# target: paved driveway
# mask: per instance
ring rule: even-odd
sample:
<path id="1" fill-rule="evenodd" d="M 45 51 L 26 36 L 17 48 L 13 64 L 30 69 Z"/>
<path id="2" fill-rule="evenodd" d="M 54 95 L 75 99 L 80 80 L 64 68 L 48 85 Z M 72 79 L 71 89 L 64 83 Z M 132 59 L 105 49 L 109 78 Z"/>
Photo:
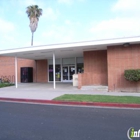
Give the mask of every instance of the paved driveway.
<path id="1" fill-rule="evenodd" d="M 38 99 L 51 100 L 56 97 L 60 96 L 64 94 L 84 94 L 101 95 L 107 95 L 124 96 L 140 96 L 140 93 L 132 93 L 114 92 L 99 91 L 87 90 L 80 90 L 76 88 L 78 87 L 74 87 L 73 88 L 72 83 L 57 83 L 56 85 L 56 89 L 53 89 L 53 84 L 51 83 L 20 83 L 19 85 L 18 83 L 18 87 L 16 90 L 15 86 L 7 87 L 4 88 L 0 88 L 0 97 L 10 98 L 14 98 L 31 99 Z"/>

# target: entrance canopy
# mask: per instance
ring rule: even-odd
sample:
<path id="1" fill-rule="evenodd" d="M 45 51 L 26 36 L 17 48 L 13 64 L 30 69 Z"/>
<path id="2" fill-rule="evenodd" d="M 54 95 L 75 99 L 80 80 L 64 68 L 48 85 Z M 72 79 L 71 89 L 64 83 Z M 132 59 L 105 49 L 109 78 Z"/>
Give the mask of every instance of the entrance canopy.
<path id="1" fill-rule="evenodd" d="M 3 56 L 8 56 L 22 58 L 35 60 L 44 59 L 48 59 L 52 58 L 53 53 L 55 53 L 55 57 L 58 58 L 63 57 L 63 58 L 71 56 L 71 57 L 82 56 L 83 56 L 83 52 L 85 51 L 102 50 L 106 50 L 107 48 L 107 46 L 122 45 L 126 43 L 135 44 L 140 43 L 140 36 L 135 37 L 119 38 L 112 39 L 96 40 L 90 41 L 76 42 L 70 43 L 54 44 L 46 45 L 34 46 L 19 48 L 14 49 L 0 50 L 0 55 Z"/>
<path id="2" fill-rule="evenodd" d="M 123 45 L 124 47 L 130 44 L 136 44 L 140 43 L 140 36 L 136 37 L 131 37 L 123 38 L 109 39 L 99 40 L 87 41 L 70 43 L 54 44 L 47 45 L 33 46 L 21 48 L 5 50 L 1 50 L 0 52 L 0 56 L 4 56 L 15 57 L 15 74 L 16 88 L 18 87 L 17 78 L 17 58 L 32 59 L 32 60 L 49 59 L 53 58 L 53 68 L 54 86 L 54 90 L 55 88 L 55 59 L 58 58 L 77 57 L 83 56 L 83 52 L 87 51 L 102 50 L 107 50 L 107 46 Z M 69 70 L 69 67 L 68 68 Z"/>

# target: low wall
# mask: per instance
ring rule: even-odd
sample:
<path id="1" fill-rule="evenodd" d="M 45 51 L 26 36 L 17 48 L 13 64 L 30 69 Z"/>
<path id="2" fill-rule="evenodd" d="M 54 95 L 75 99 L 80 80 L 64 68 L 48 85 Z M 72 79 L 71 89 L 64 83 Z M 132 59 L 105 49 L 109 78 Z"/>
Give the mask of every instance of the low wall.
<path id="1" fill-rule="evenodd" d="M 88 73 L 79 73 L 78 76 L 78 86 L 79 90 L 82 86 L 91 85 L 107 85 L 106 82 L 106 75 L 102 74 L 103 73 L 98 74 Z"/>

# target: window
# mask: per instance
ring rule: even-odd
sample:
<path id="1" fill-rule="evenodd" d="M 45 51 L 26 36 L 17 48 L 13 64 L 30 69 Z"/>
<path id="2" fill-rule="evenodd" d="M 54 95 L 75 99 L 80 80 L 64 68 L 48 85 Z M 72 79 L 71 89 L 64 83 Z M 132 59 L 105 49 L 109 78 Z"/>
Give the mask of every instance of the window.
<path id="1" fill-rule="evenodd" d="M 78 63 L 77 66 L 77 73 L 83 73 L 84 71 L 84 67 L 83 63 Z"/>
<path id="2" fill-rule="evenodd" d="M 83 57 L 78 57 L 77 60 L 77 73 L 83 73 L 84 71 L 84 70 Z"/>
<path id="3" fill-rule="evenodd" d="M 61 66 L 59 65 L 55 65 L 55 80 L 57 81 L 61 81 Z M 49 81 L 53 81 L 53 65 L 49 65 Z"/>

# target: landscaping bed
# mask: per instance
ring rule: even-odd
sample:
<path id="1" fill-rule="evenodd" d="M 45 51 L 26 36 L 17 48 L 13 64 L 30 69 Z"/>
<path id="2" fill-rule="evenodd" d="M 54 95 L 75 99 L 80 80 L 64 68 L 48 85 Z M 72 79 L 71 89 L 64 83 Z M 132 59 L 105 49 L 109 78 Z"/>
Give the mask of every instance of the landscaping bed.
<path id="1" fill-rule="evenodd" d="M 14 84 L 10 83 L 0 83 L 0 88 L 11 86 L 15 85 Z"/>
<path id="2" fill-rule="evenodd" d="M 53 100 L 66 101 L 71 101 L 86 102 L 98 102 L 113 103 L 123 103 L 136 104 L 140 104 L 140 97 L 128 96 L 118 96 L 102 95 L 84 95 L 80 94 L 82 95 L 76 94 L 72 95 L 70 94 L 67 94 L 63 95 L 53 99 Z"/>

